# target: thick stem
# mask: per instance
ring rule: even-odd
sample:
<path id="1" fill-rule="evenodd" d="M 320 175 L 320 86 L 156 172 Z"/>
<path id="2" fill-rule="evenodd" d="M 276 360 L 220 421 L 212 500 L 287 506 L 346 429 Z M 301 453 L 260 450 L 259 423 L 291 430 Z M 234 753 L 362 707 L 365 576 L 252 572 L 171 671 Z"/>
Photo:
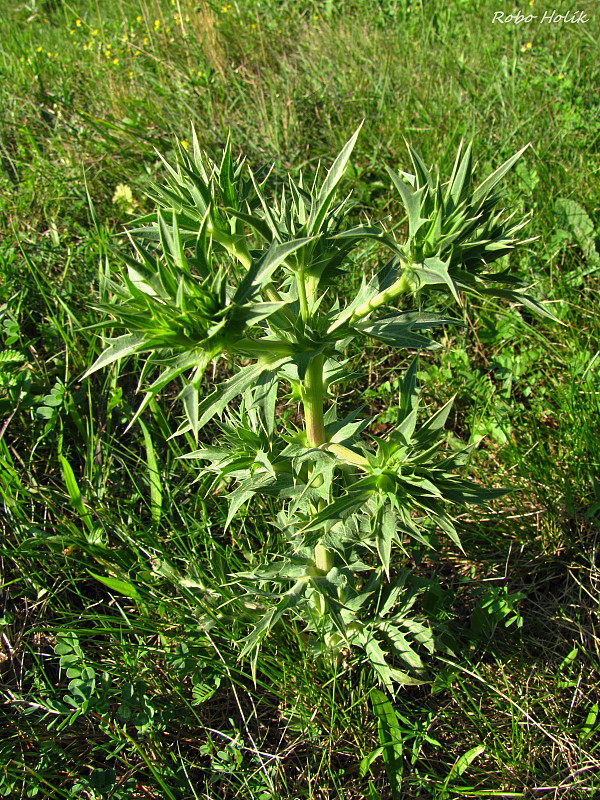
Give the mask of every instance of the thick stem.
<path id="1" fill-rule="evenodd" d="M 312 359 L 307 369 L 303 387 L 303 401 L 306 431 L 309 446 L 316 448 L 324 444 L 326 440 L 323 409 L 324 401 L 324 386 L 323 375 L 324 357 L 320 355 Z M 329 550 L 319 542 L 315 547 L 315 566 L 326 575 L 334 565 L 333 552 Z"/>
<path id="2" fill-rule="evenodd" d="M 323 371 L 324 357 L 320 354 L 311 360 L 306 372 L 302 394 L 305 418 L 305 423 L 308 442 L 311 447 L 318 447 L 326 441 L 323 410 L 324 398 Z"/>
<path id="3" fill-rule="evenodd" d="M 301 317 L 304 323 L 307 322 L 309 315 L 309 310 L 307 292 L 307 288 L 305 280 L 304 271 L 300 270 L 296 275 Z"/>
<path id="4" fill-rule="evenodd" d="M 414 287 L 411 282 L 406 272 L 404 272 L 389 288 L 380 293 L 370 300 L 357 307 L 352 314 L 350 322 L 355 322 L 364 317 L 381 306 L 389 303 L 401 295 L 409 291 L 412 291 Z"/>

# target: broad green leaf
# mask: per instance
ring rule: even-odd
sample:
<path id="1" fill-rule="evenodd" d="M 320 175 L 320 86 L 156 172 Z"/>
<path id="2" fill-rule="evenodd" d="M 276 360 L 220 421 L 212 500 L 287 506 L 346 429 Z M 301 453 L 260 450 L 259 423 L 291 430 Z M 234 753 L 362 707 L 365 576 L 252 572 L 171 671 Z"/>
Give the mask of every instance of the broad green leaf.
<path id="1" fill-rule="evenodd" d="M 417 373 L 419 362 L 418 358 L 415 357 L 406 371 L 402 382 L 399 401 L 399 406 L 397 420 L 397 424 L 401 429 L 402 434 L 408 439 L 411 437 L 415 430 L 416 418 L 416 412 L 418 404 L 419 391 L 417 387 Z"/>
<path id="2" fill-rule="evenodd" d="M 198 415 L 199 401 L 199 390 L 194 384 L 188 383 L 183 389 L 179 396 L 183 403 L 185 414 L 188 420 L 191 430 L 196 438 L 200 428 Z"/>
<path id="3" fill-rule="evenodd" d="M 364 406 L 361 406 L 349 414 L 342 420 L 337 420 L 326 425 L 327 441 L 331 443 L 341 443 L 345 442 L 352 443 L 368 426 L 371 422 L 369 418 L 355 421 L 356 416 L 361 412 Z M 334 409 L 334 405 L 330 408 Z"/>
<path id="4" fill-rule="evenodd" d="M 390 288 L 398 278 L 398 271 L 400 264 L 400 260 L 398 256 L 394 256 L 378 271 L 368 283 L 363 277 L 360 289 L 352 302 L 334 317 L 333 321 L 329 327 L 327 333 L 330 334 L 352 318 L 353 314 L 359 307 L 361 308 L 373 302 Z"/>
<path id="5" fill-rule="evenodd" d="M 246 501 L 250 499 L 261 489 L 265 490 L 270 485 L 276 482 L 272 473 L 267 474 L 259 472 L 248 480 L 241 483 L 228 497 L 229 505 L 228 513 L 224 528 L 227 530 L 233 518 L 239 509 Z"/>
<path id="6" fill-rule="evenodd" d="M 231 143 L 230 136 L 228 136 L 219 170 L 219 183 L 225 203 L 230 206 L 235 206 L 238 200 L 231 155 Z"/>
<path id="7" fill-rule="evenodd" d="M 259 409 L 260 413 L 260 422 L 269 437 L 273 435 L 275 428 L 275 417 L 278 387 L 279 383 L 276 373 L 268 372 L 260 376 L 253 391 L 253 405 Z"/>
<path id="8" fill-rule="evenodd" d="M 438 439 L 446 423 L 454 403 L 454 398 L 450 398 L 438 411 L 433 414 L 431 418 L 422 425 L 414 435 L 414 441 L 423 449 L 430 447 L 435 440 Z"/>
<path id="9" fill-rule="evenodd" d="M 596 266 L 600 265 L 600 256 L 596 248 L 594 224 L 583 207 L 578 203 L 571 199 L 560 198 L 556 201 L 554 209 L 558 227 L 573 236 L 591 265 Z"/>
<path id="10" fill-rule="evenodd" d="M 89 571 L 89 574 L 94 578 L 105 585 L 111 590 L 135 600 L 140 600 L 141 597 L 137 588 L 132 584 L 126 581 L 116 578 L 101 576 Z"/>

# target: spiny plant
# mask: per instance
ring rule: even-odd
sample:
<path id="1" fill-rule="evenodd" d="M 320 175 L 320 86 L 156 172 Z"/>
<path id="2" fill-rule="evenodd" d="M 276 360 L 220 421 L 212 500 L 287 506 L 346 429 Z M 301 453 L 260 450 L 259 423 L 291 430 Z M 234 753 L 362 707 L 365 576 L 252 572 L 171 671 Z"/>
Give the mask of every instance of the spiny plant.
<path id="1" fill-rule="evenodd" d="M 340 199 L 338 189 L 360 130 L 347 142 L 324 177 L 288 179 L 276 196 L 268 196 L 268 176 L 260 181 L 244 160 L 234 160 L 229 141 L 218 164 L 202 152 L 194 134 L 190 152 L 179 146 L 174 165 L 166 162 L 167 182 L 152 191 L 157 211 L 137 221 L 129 234 L 132 252 L 122 256 L 126 267 L 120 283 L 110 282 L 111 300 L 104 308 L 111 318 L 98 324 L 128 331 L 110 342 L 87 375 L 129 355 L 143 354 L 140 384 L 146 394 L 132 422 L 170 382 L 179 379 L 185 417 L 177 433 L 197 434 L 212 420 L 221 431 L 220 439 L 184 456 L 202 462 L 201 471 L 213 477 L 208 490 L 229 488 L 226 529 L 240 509 L 258 496 L 273 498 L 279 510 L 272 522 L 280 531 L 281 552 L 262 555 L 263 565 L 231 577 L 246 611 L 254 616 L 251 630 L 239 644 L 241 656 L 256 655 L 263 639 L 284 616 L 296 621 L 302 638 L 315 653 L 335 658 L 358 647 L 387 688 L 417 681 L 424 673 L 422 654 L 434 652 L 435 638 L 417 603 L 421 586 L 408 565 L 417 548 L 436 548 L 440 531 L 460 547 L 455 521 L 455 509 L 489 502 L 504 490 L 481 488 L 458 474 L 472 447 L 451 454 L 444 450 L 444 426 L 452 406 L 451 400 L 420 425 L 416 355 L 404 373 L 393 427 L 382 437 L 368 431 L 373 422 L 359 405 L 340 420 L 332 387 L 352 379 L 347 348 L 356 339 L 369 339 L 412 353 L 441 346 L 431 338 L 430 330 L 458 322 L 447 314 L 424 310 L 426 301 L 446 295 L 449 301 L 460 302 L 461 293 L 507 299 L 547 316 L 552 314 L 527 294 L 521 281 L 505 267 L 494 270 L 495 262 L 531 240 L 519 238 L 527 220 L 503 208 L 496 188 L 526 148 L 511 157 L 480 184 L 474 187 L 471 145 L 460 145 L 450 179 L 443 182 L 409 146 L 413 172 L 387 171 L 404 207 L 408 223 L 404 240 L 381 225 L 350 226 L 351 194 Z M 347 304 L 338 295 L 339 278 L 370 252 L 389 253 L 370 278 L 365 273 L 356 295 Z M 202 396 L 202 378 L 209 364 L 223 356 L 236 366 L 232 375 Z M 280 412 L 285 400 L 303 405 L 303 427 L 295 426 L 293 415 Z"/>

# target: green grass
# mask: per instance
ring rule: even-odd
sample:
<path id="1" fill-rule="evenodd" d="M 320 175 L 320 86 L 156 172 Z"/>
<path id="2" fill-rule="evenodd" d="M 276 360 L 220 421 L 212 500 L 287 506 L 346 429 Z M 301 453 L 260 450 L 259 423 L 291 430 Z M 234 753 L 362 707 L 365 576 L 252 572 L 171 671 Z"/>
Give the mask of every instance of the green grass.
<path id="1" fill-rule="evenodd" d="M 495 3 L 416 3 L 356 0 L 350 3 L 258 0 L 236 4 L 175 2 L 47 2 L 0 7 L 7 22 L 0 32 L 0 337 L 0 492 L 2 499 L 0 650 L 3 714 L 0 724 L 0 795 L 9 797 L 96 798 L 388 798 L 543 797 L 594 798 L 600 791 L 598 588 L 597 543 L 600 510 L 598 160 L 598 16 L 594 3 L 581 3 L 591 20 L 586 25 L 491 25 Z M 464 440 L 486 436 L 468 468 L 483 484 L 516 488 L 486 517 L 463 518 L 464 555 L 453 548 L 414 567 L 438 585 L 428 599 L 431 611 L 445 626 L 455 654 L 430 662 L 431 683 L 402 690 L 386 710 L 377 702 L 372 672 L 355 660 L 335 668 L 309 660 L 291 623 L 268 639 L 255 667 L 237 660 L 232 640 L 248 631 L 243 619 L 229 616 L 226 588 L 211 620 L 204 613 L 215 586 L 278 546 L 268 506 L 255 505 L 223 535 L 226 505 L 197 482 L 191 462 L 176 460 L 191 444 L 167 437 L 180 423 L 174 392 L 149 408 L 140 424 L 123 432 L 138 403 L 135 360 L 80 381 L 99 353 L 93 305 L 114 262 L 111 249 L 128 218 L 151 207 L 143 192 L 163 171 L 154 147 L 165 153 L 195 125 L 204 146 L 215 152 L 231 133 L 235 151 L 245 152 L 255 169 L 274 162 L 273 187 L 286 169 L 311 171 L 333 155 L 365 118 L 349 181 L 360 202 L 356 218 L 399 215 L 381 164 L 406 169 L 405 137 L 431 161 L 447 167 L 460 136 L 473 137 L 483 173 L 530 140 L 533 145 L 508 185 L 512 202 L 532 212 L 531 233 L 539 235 L 519 264 L 565 325 L 561 326 L 491 305 L 464 308 L 464 327 L 448 332 L 448 349 L 420 361 L 427 403 L 435 407 L 457 393 L 450 434 Z M 372 348 L 369 375 L 357 387 L 379 411 L 393 399 L 402 364 L 394 352 Z M 131 188 L 131 200 L 112 201 L 119 183 Z M 89 213 L 86 184 L 97 218 Z"/>

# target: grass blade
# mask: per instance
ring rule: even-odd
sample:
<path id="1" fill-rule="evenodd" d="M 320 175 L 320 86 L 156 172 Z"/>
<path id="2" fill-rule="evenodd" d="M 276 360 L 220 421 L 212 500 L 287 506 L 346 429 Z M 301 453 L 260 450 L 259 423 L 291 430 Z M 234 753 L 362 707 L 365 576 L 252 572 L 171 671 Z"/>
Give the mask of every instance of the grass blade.
<path id="1" fill-rule="evenodd" d="M 402 800 L 402 779 L 403 767 L 402 756 L 403 752 L 402 733 L 398 723 L 398 719 L 389 697 L 379 690 L 373 688 L 370 694 L 374 713 L 378 720 L 378 733 L 381 750 L 390 786 L 392 800 Z"/>
<path id="2" fill-rule="evenodd" d="M 153 520 L 157 525 L 161 522 L 163 498 L 161 479 L 152 439 L 147 427 L 140 418 L 138 421 L 144 438 L 148 468 L 148 473 L 150 489 L 151 514 Z"/>

